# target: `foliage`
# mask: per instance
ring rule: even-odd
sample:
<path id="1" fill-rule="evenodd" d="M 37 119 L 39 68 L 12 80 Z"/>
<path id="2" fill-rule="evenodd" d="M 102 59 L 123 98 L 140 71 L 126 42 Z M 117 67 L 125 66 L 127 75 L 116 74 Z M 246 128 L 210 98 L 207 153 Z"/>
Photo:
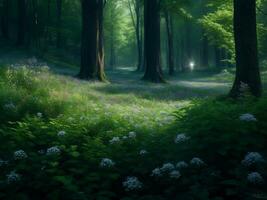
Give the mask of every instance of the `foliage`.
<path id="1" fill-rule="evenodd" d="M 229 100 L 208 98 L 204 100 L 197 99 L 188 104 L 181 104 L 174 114 L 169 106 L 141 100 L 133 97 L 131 105 L 115 104 L 109 105 L 106 98 L 113 98 L 117 95 L 96 96 L 92 93 L 88 94 L 88 84 L 52 74 L 46 69 L 38 68 L 19 67 L 2 69 L 0 75 L 1 79 L 0 96 L 1 119 L 0 130 L 0 199 L 8 199 L 146 199 L 196 199 L 211 200 L 228 199 L 257 199 L 256 195 L 265 196 L 266 184 L 256 185 L 248 183 L 247 174 L 257 170 L 265 179 L 267 171 L 265 163 L 247 168 L 240 163 L 248 152 L 258 152 L 266 159 L 266 107 L 267 99 L 256 100 L 248 98 L 243 99 L 238 103 Z M 127 177 L 134 177 L 128 180 L 136 181 L 135 176 L 142 183 L 142 187 L 135 190 L 128 191 L 123 187 Z M 169 174 L 172 167 L 169 163 L 175 164 L 180 161 L 185 161 L 190 165 L 186 168 L 179 169 L 181 177 L 176 173 Z M 244 113 L 250 113 L 254 115 L 257 121 L 242 121 L 238 118 Z M 109 167 L 102 167 L 101 162 L 105 157 L 110 159 L 116 164 Z M 161 169 L 162 176 L 151 176 L 153 170 L 165 164 Z M 27 156 L 16 158 L 13 153 L 19 150 L 23 150 Z M 195 157 L 201 158 L 205 163 L 200 162 Z M 119 141 L 113 137 L 120 137 Z M 129 186 L 134 189 L 134 184 Z"/>

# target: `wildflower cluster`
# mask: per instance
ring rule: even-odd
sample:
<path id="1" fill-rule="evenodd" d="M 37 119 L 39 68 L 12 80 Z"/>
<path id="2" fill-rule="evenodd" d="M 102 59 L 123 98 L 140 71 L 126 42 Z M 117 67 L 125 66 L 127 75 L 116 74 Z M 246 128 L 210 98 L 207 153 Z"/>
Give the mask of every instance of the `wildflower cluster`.
<path id="1" fill-rule="evenodd" d="M 27 158 L 29 156 L 24 152 L 26 151 L 20 150 L 16 151 L 14 153 L 14 159 L 17 160 L 22 160 Z"/>
<path id="2" fill-rule="evenodd" d="M 131 191 L 138 190 L 142 189 L 143 185 L 143 183 L 139 181 L 137 177 L 127 177 L 127 178 L 122 184 L 126 191 Z"/>
<path id="3" fill-rule="evenodd" d="M 115 161 L 114 163 L 111 159 L 107 158 L 103 158 L 100 163 L 100 167 L 105 168 L 109 168 L 114 166 L 115 165 Z"/>
<path id="4" fill-rule="evenodd" d="M 242 114 L 239 118 L 241 121 L 252 122 L 253 122 L 257 121 L 256 117 L 254 115 L 247 113 L 246 114 Z"/>
<path id="5" fill-rule="evenodd" d="M 20 180 L 21 176 L 14 171 L 11 171 L 10 173 L 6 175 L 7 177 L 7 183 L 10 184 L 14 183 Z"/>
<path id="6" fill-rule="evenodd" d="M 256 152 L 249 152 L 245 157 L 243 161 L 242 162 L 243 165 L 248 167 L 251 166 L 255 165 L 259 163 L 261 163 L 265 161 L 260 153 Z"/>
<path id="7" fill-rule="evenodd" d="M 52 147 L 51 147 L 47 149 L 46 154 L 47 155 L 59 155 L 61 152 L 61 150 L 56 146 Z"/>
<path id="8" fill-rule="evenodd" d="M 177 144 L 185 142 L 189 140 L 191 138 L 189 137 L 185 134 L 178 134 L 175 139 L 175 143 Z"/>

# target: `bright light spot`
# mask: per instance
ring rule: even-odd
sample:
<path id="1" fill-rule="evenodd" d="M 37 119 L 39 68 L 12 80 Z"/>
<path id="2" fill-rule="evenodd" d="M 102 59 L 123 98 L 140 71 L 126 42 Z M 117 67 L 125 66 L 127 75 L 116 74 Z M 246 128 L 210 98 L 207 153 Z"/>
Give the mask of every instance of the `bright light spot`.
<path id="1" fill-rule="evenodd" d="M 189 66 L 190 70 L 194 70 L 195 64 L 192 60 L 189 64 Z"/>

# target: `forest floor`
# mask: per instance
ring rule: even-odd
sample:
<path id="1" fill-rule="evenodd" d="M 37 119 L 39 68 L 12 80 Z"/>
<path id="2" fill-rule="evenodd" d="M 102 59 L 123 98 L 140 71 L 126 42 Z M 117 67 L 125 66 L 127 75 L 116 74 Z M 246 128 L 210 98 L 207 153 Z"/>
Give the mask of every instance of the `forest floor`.
<path id="1" fill-rule="evenodd" d="M 241 161 L 247 152 L 256 151 L 266 154 L 267 100 L 265 96 L 260 100 L 255 101 L 252 97 L 245 97 L 238 102 L 224 98 L 231 86 L 234 77 L 232 70 L 221 70 L 221 72 L 194 72 L 179 74 L 174 77 L 166 77 L 167 84 L 154 84 L 141 81 L 142 73 L 134 72 L 133 68 L 120 67 L 113 71 L 107 71 L 108 83 L 91 82 L 79 80 L 73 77 L 79 70 L 72 65 L 51 59 L 37 61 L 29 54 L 16 50 L 0 50 L 0 165 L 5 167 L 0 172 L 0 179 L 8 182 L 0 181 L 0 199 L 93 199 L 110 199 L 145 200 L 158 199 L 163 200 L 176 199 L 191 200 L 195 199 L 208 200 L 230 198 L 215 195 L 229 195 L 231 199 L 243 199 L 244 190 L 249 196 L 266 191 L 266 186 L 259 188 L 246 187 L 248 170 L 240 169 Z M 179 161 L 190 163 L 187 170 L 180 169 Z M 240 115 L 251 113 L 245 121 L 241 120 Z M 266 72 L 263 72 L 264 86 L 266 83 Z M 17 186 L 10 188 L 10 181 Z M 229 193 L 227 187 L 232 188 Z M 155 174 L 158 169 L 160 174 Z"/>

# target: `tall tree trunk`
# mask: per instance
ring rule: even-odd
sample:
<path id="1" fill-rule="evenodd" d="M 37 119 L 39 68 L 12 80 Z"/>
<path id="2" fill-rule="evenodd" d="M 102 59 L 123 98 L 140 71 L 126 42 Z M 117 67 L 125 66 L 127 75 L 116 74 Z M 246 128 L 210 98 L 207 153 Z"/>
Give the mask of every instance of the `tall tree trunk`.
<path id="1" fill-rule="evenodd" d="M 98 27 L 99 29 L 98 22 L 98 18 L 97 5 L 96 0 L 82 0 L 82 22 L 81 55 L 81 65 L 80 69 L 79 78 L 84 79 L 94 79 L 96 78 L 97 68 L 97 60 L 98 52 L 97 48 L 98 44 Z"/>
<path id="2" fill-rule="evenodd" d="M 115 46 L 114 35 L 115 37 L 114 32 L 115 32 L 114 28 L 114 24 L 112 22 L 111 26 L 110 35 L 110 54 L 109 65 L 111 70 L 113 70 L 115 65 Z M 112 9 L 110 14 L 112 15 L 110 15 L 111 19 L 114 17 L 114 12 Z"/>
<path id="3" fill-rule="evenodd" d="M 145 25 L 144 23 L 145 31 L 145 63 L 146 61 L 145 73 L 143 79 L 149 81 L 157 83 L 164 82 L 164 81 L 162 77 L 160 59 L 160 24 L 159 5 L 159 1 L 157 0 L 146 0 L 144 3 L 144 9 Z"/>
<path id="4" fill-rule="evenodd" d="M 136 14 L 136 39 L 138 52 L 138 56 L 137 71 L 141 71 L 142 65 L 142 41 L 141 37 L 143 36 L 141 36 L 142 34 L 140 26 L 141 28 L 141 4 L 140 0 L 136 0 L 136 6 L 135 10 Z"/>
<path id="5" fill-rule="evenodd" d="M 17 41 L 17 45 L 20 46 L 25 44 L 25 40 L 26 26 L 26 0 L 20 0 L 16 1 L 18 2 L 18 24 Z"/>
<path id="6" fill-rule="evenodd" d="M 238 97 L 242 92 L 242 84 L 246 84 L 253 95 L 257 97 L 261 96 L 262 92 L 262 88 L 260 74 L 258 59 L 257 39 L 256 20 L 256 0 L 234 0 L 234 35 L 235 39 L 236 61 L 236 75 L 233 87 L 229 95 L 233 97 Z"/>
<path id="7" fill-rule="evenodd" d="M 98 49 L 98 55 L 97 72 L 97 76 L 98 80 L 102 81 L 106 81 L 106 77 L 104 71 L 105 60 L 104 47 L 104 33 L 103 24 L 103 20 L 104 0 L 98 0 L 98 18 L 99 32 Z"/>
<path id="8" fill-rule="evenodd" d="M 165 9 L 165 14 L 166 28 L 167 32 L 168 46 L 168 63 L 169 75 L 173 75 L 174 73 L 174 55 L 173 38 L 173 20 L 171 14 L 166 10 Z"/>
<path id="9" fill-rule="evenodd" d="M 104 61 L 103 39 L 103 0 L 82 0 L 82 31 L 81 54 L 81 65 L 80 72 L 78 76 L 82 79 L 89 79 L 103 81 L 105 80 L 104 69 Z"/>
<path id="10" fill-rule="evenodd" d="M 5 39 L 9 39 L 9 0 L 3 0 L 2 14 L 1 19 L 2 17 L 2 34 Z"/>
<path id="11" fill-rule="evenodd" d="M 56 40 L 56 44 L 57 48 L 60 48 L 62 44 L 62 0 L 56 0 L 56 12 L 57 20 L 56 18 L 57 22 L 57 27 Z"/>

